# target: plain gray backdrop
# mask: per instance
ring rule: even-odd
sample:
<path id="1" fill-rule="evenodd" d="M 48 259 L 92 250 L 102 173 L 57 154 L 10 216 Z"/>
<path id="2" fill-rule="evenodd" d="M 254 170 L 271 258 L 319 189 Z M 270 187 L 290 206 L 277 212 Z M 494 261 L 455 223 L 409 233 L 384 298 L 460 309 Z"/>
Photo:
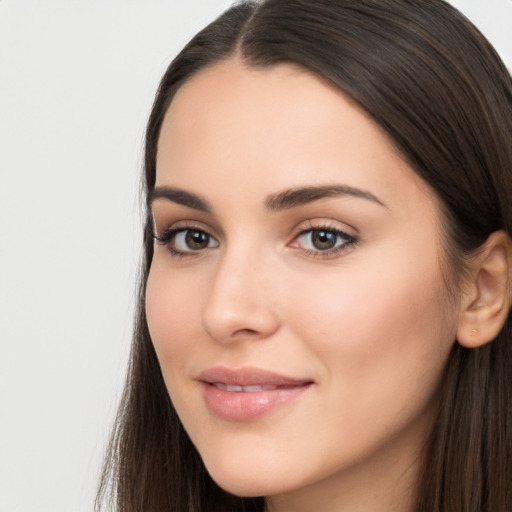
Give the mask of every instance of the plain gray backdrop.
<path id="1" fill-rule="evenodd" d="M 122 385 L 130 341 L 136 269 L 140 242 L 138 184 L 144 126 L 158 81 L 173 56 L 194 33 L 230 5 L 230 0 L 0 0 L 0 445 L 0 512 L 91 512 L 101 459 Z M 512 0 L 452 0 L 489 37 L 512 69 Z"/>

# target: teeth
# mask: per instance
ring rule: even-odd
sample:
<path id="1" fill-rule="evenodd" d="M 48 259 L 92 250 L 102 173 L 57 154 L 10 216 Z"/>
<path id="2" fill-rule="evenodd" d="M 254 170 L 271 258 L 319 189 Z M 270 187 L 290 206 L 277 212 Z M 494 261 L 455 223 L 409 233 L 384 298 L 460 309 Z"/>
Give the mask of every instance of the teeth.
<path id="1" fill-rule="evenodd" d="M 242 386 L 234 385 L 226 385 L 226 390 L 229 392 L 241 392 L 243 391 L 243 387 Z"/>
<path id="2" fill-rule="evenodd" d="M 213 383 L 216 387 L 224 391 L 233 392 L 257 392 L 276 389 L 276 386 L 252 385 L 246 386 L 232 385 L 221 383 Z"/>
<path id="3" fill-rule="evenodd" d="M 251 386 L 244 386 L 243 389 L 244 392 L 254 392 L 261 391 L 263 390 L 263 386 L 255 385 Z"/>

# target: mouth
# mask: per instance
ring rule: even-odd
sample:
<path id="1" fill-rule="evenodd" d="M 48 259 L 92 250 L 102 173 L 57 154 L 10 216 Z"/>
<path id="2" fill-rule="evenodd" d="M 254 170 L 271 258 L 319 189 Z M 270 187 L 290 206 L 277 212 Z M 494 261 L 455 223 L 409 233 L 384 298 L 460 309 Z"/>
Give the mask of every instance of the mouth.
<path id="1" fill-rule="evenodd" d="M 260 385 L 251 385 L 243 386 L 239 385 L 229 384 L 218 382 L 211 383 L 211 384 L 224 391 L 237 393 L 242 392 L 251 393 L 255 392 L 268 391 L 273 391 L 279 389 L 284 389 L 296 387 L 292 385 L 286 386 Z"/>
<path id="2" fill-rule="evenodd" d="M 249 392 L 253 391 L 272 390 L 278 388 L 290 388 L 313 382 L 311 379 L 304 379 L 291 377 L 271 371 L 254 367 L 229 368 L 222 366 L 218 366 L 207 369 L 199 375 L 198 380 L 213 385 L 230 387 L 229 391 L 245 391 Z"/>
<path id="3" fill-rule="evenodd" d="M 299 379 L 252 367 L 245 367 L 237 369 L 222 367 L 215 367 L 207 370 L 200 375 L 198 379 L 202 386 L 205 404 L 211 413 L 221 419 L 234 422 L 245 422 L 254 421 L 292 402 L 313 386 L 314 381 L 307 379 Z"/>

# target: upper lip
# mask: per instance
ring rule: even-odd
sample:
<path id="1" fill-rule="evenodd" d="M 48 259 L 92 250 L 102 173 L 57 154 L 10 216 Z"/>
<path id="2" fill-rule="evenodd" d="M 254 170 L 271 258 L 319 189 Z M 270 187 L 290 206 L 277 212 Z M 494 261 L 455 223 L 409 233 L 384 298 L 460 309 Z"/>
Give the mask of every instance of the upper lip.
<path id="1" fill-rule="evenodd" d="M 299 386 L 313 383 L 312 379 L 305 379 L 290 377 L 271 371 L 254 367 L 231 368 L 220 366 L 215 366 L 204 371 L 198 376 L 198 380 L 210 384 L 220 383 L 229 385 L 246 386 L 266 385 L 267 386 Z"/>

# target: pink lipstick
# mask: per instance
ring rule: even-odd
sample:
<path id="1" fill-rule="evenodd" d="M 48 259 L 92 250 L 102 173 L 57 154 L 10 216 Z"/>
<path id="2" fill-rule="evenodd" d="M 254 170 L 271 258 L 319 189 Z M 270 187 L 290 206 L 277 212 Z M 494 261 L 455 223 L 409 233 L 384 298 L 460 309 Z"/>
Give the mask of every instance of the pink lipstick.
<path id="1" fill-rule="evenodd" d="M 313 385 L 313 381 L 305 379 L 298 379 L 285 376 L 269 371 L 251 367 L 245 367 L 234 369 L 219 366 L 211 368 L 200 374 L 198 380 L 202 383 L 206 405 L 213 414 L 224 420 L 238 422 L 246 422 L 255 420 L 268 413 L 286 404 L 299 396 Z"/>

